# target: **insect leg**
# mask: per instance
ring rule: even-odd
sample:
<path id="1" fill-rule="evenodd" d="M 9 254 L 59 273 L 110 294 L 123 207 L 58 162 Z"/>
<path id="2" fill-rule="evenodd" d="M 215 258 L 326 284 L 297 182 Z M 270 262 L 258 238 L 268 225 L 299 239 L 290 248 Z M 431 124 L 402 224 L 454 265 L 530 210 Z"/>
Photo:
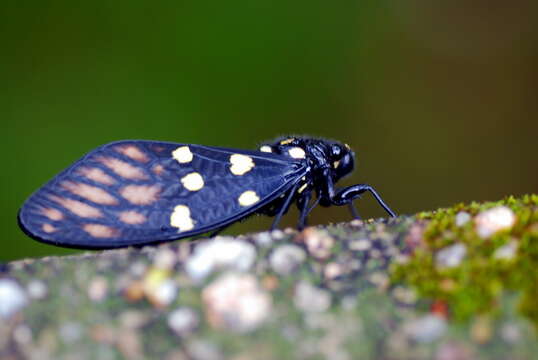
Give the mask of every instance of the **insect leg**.
<path id="1" fill-rule="evenodd" d="M 362 220 L 361 219 L 361 217 L 356 208 L 353 202 L 351 200 L 348 205 L 351 213 L 354 219 Z"/>
<path id="2" fill-rule="evenodd" d="M 322 206 L 327 207 L 334 204 L 332 200 L 335 197 L 336 191 L 332 177 L 329 169 L 325 169 L 321 176 L 324 180 L 321 187 L 318 190 L 318 196 L 319 202 Z"/>
<path id="3" fill-rule="evenodd" d="M 353 218 L 358 220 L 362 220 L 362 219 L 355 205 L 354 200 L 356 200 L 362 196 L 358 195 L 353 200 L 348 203 L 348 207 L 351 214 Z M 344 189 L 340 188 L 339 189 L 335 189 L 336 193 L 338 193 L 342 190 Z"/>
<path id="4" fill-rule="evenodd" d="M 279 211 L 276 215 L 274 220 L 270 228 L 270 231 L 274 230 L 278 225 L 284 213 L 286 213 L 291 203 L 291 201 L 297 190 L 299 183 L 296 183 L 291 189 L 286 199 Z"/>
<path id="5" fill-rule="evenodd" d="M 318 205 L 320 201 L 320 197 L 317 197 L 316 199 L 310 208 L 308 209 L 307 214 L 307 215 Z"/>
<path id="6" fill-rule="evenodd" d="M 312 192 L 308 191 L 303 193 L 301 197 L 298 200 L 298 205 L 300 212 L 300 217 L 297 226 L 298 230 L 302 230 L 307 224 L 307 217 L 310 211 L 309 205 L 311 198 L 311 193 Z"/>
<path id="7" fill-rule="evenodd" d="M 369 185 L 365 184 L 359 184 L 347 187 L 339 191 L 331 200 L 332 204 L 340 206 L 351 203 L 355 198 L 359 197 L 362 193 L 366 192 L 370 192 L 374 197 L 381 207 L 392 217 L 396 217 L 396 215 L 390 208 L 383 200 L 373 187 Z"/>

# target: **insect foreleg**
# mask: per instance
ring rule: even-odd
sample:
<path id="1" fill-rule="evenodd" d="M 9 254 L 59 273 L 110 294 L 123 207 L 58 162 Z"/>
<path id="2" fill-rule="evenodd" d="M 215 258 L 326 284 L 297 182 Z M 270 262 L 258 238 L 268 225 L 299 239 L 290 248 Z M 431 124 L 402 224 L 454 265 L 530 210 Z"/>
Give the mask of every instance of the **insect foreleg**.
<path id="1" fill-rule="evenodd" d="M 326 207 L 333 205 L 332 199 L 334 198 L 336 193 L 335 188 L 330 169 L 324 169 L 321 175 L 321 177 L 323 180 L 318 188 L 318 197 L 320 205 Z"/>
<path id="2" fill-rule="evenodd" d="M 353 202 L 354 201 L 352 201 L 348 203 L 348 206 L 352 215 L 354 219 L 361 220 L 361 217 L 356 208 Z"/>
<path id="3" fill-rule="evenodd" d="M 376 192 L 374 188 L 369 185 L 365 184 L 359 184 L 347 187 L 338 191 L 335 196 L 331 200 L 332 204 L 339 206 L 350 204 L 354 199 L 358 197 L 365 192 L 370 192 L 374 197 L 381 207 L 392 217 L 396 217 L 396 215 L 390 208 L 383 200 L 380 195 Z"/>

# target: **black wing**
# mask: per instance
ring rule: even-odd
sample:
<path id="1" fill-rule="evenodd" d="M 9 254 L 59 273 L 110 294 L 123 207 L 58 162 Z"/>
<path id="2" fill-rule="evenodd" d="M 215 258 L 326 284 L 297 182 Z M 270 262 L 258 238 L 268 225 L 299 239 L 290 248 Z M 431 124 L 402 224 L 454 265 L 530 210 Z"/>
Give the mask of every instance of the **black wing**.
<path id="1" fill-rule="evenodd" d="M 286 157 L 269 153 L 184 144 L 136 140 L 111 143 L 95 149 L 51 180 L 26 200 L 19 212 L 19 224 L 26 233 L 37 240 L 67 247 L 86 248 L 110 248 L 159 242 L 197 235 L 224 226 L 248 215 L 282 195 L 304 175 L 305 167 L 303 163 Z"/>

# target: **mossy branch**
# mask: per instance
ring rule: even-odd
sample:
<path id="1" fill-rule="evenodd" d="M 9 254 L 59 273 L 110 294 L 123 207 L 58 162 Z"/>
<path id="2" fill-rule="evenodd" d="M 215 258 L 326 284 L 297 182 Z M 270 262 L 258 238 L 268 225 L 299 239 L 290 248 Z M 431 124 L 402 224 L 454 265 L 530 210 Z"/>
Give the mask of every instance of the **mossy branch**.
<path id="1" fill-rule="evenodd" d="M 0 357 L 5 358 L 70 358 L 165 358 L 169 359 L 248 358 L 429 358 L 458 353 L 463 356 L 484 356 L 530 358 L 538 351 L 535 330 L 538 320 L 538 195 L 527 195 L 520 198 L 510 197 L 498 202 L 463 204 L 413 216 L 308 228 L 301 232 L 290 229 L 231 237 L 172 242 L 158 246 L 86 253 L 82 255 L 21 260 L 9 263 L 0 277 Z"/>

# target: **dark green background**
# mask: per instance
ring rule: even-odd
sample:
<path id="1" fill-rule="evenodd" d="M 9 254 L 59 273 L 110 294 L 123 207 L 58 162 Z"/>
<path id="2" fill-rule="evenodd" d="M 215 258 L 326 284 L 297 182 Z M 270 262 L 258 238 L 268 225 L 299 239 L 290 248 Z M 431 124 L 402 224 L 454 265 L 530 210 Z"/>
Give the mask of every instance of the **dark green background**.
<path id="1" fill-rule="evenodd" d="M 351 145 L 358 153 L 358 169 L 345 183 L 366 182 L 374 186 L 398 213 L 409 213 L 465 201 L 491 199 L 537 191 L 536 165 L 538 124 L 538 52 L 537 1 L 528 0 L 510 4 L 499 1 L 404 2 L 392 1 L 197 1 L 129 2 L 9 1 L 0 4 L 0 43 L 2 191 L 0 261 L 73 251 L 40 244 L 21 234 L 16 223 L 16 210 L 31 192 L 90 149 L 110 141 L 122 139 L 151 139 L 250 148 L 263 140 L 287 133 L 308 134 L 338 139 Z M 319 209 L 313 214 L 312 223 L 348 220 L 346 209 Z M 269 220 L 258 218 L 230 229 L 231 233 L 267 228 Z M 368 196 L 358 205 L 364 216 L 382 216 L 382 212 Z M 285 222 L 293 224 L 295 212 Z"/>

